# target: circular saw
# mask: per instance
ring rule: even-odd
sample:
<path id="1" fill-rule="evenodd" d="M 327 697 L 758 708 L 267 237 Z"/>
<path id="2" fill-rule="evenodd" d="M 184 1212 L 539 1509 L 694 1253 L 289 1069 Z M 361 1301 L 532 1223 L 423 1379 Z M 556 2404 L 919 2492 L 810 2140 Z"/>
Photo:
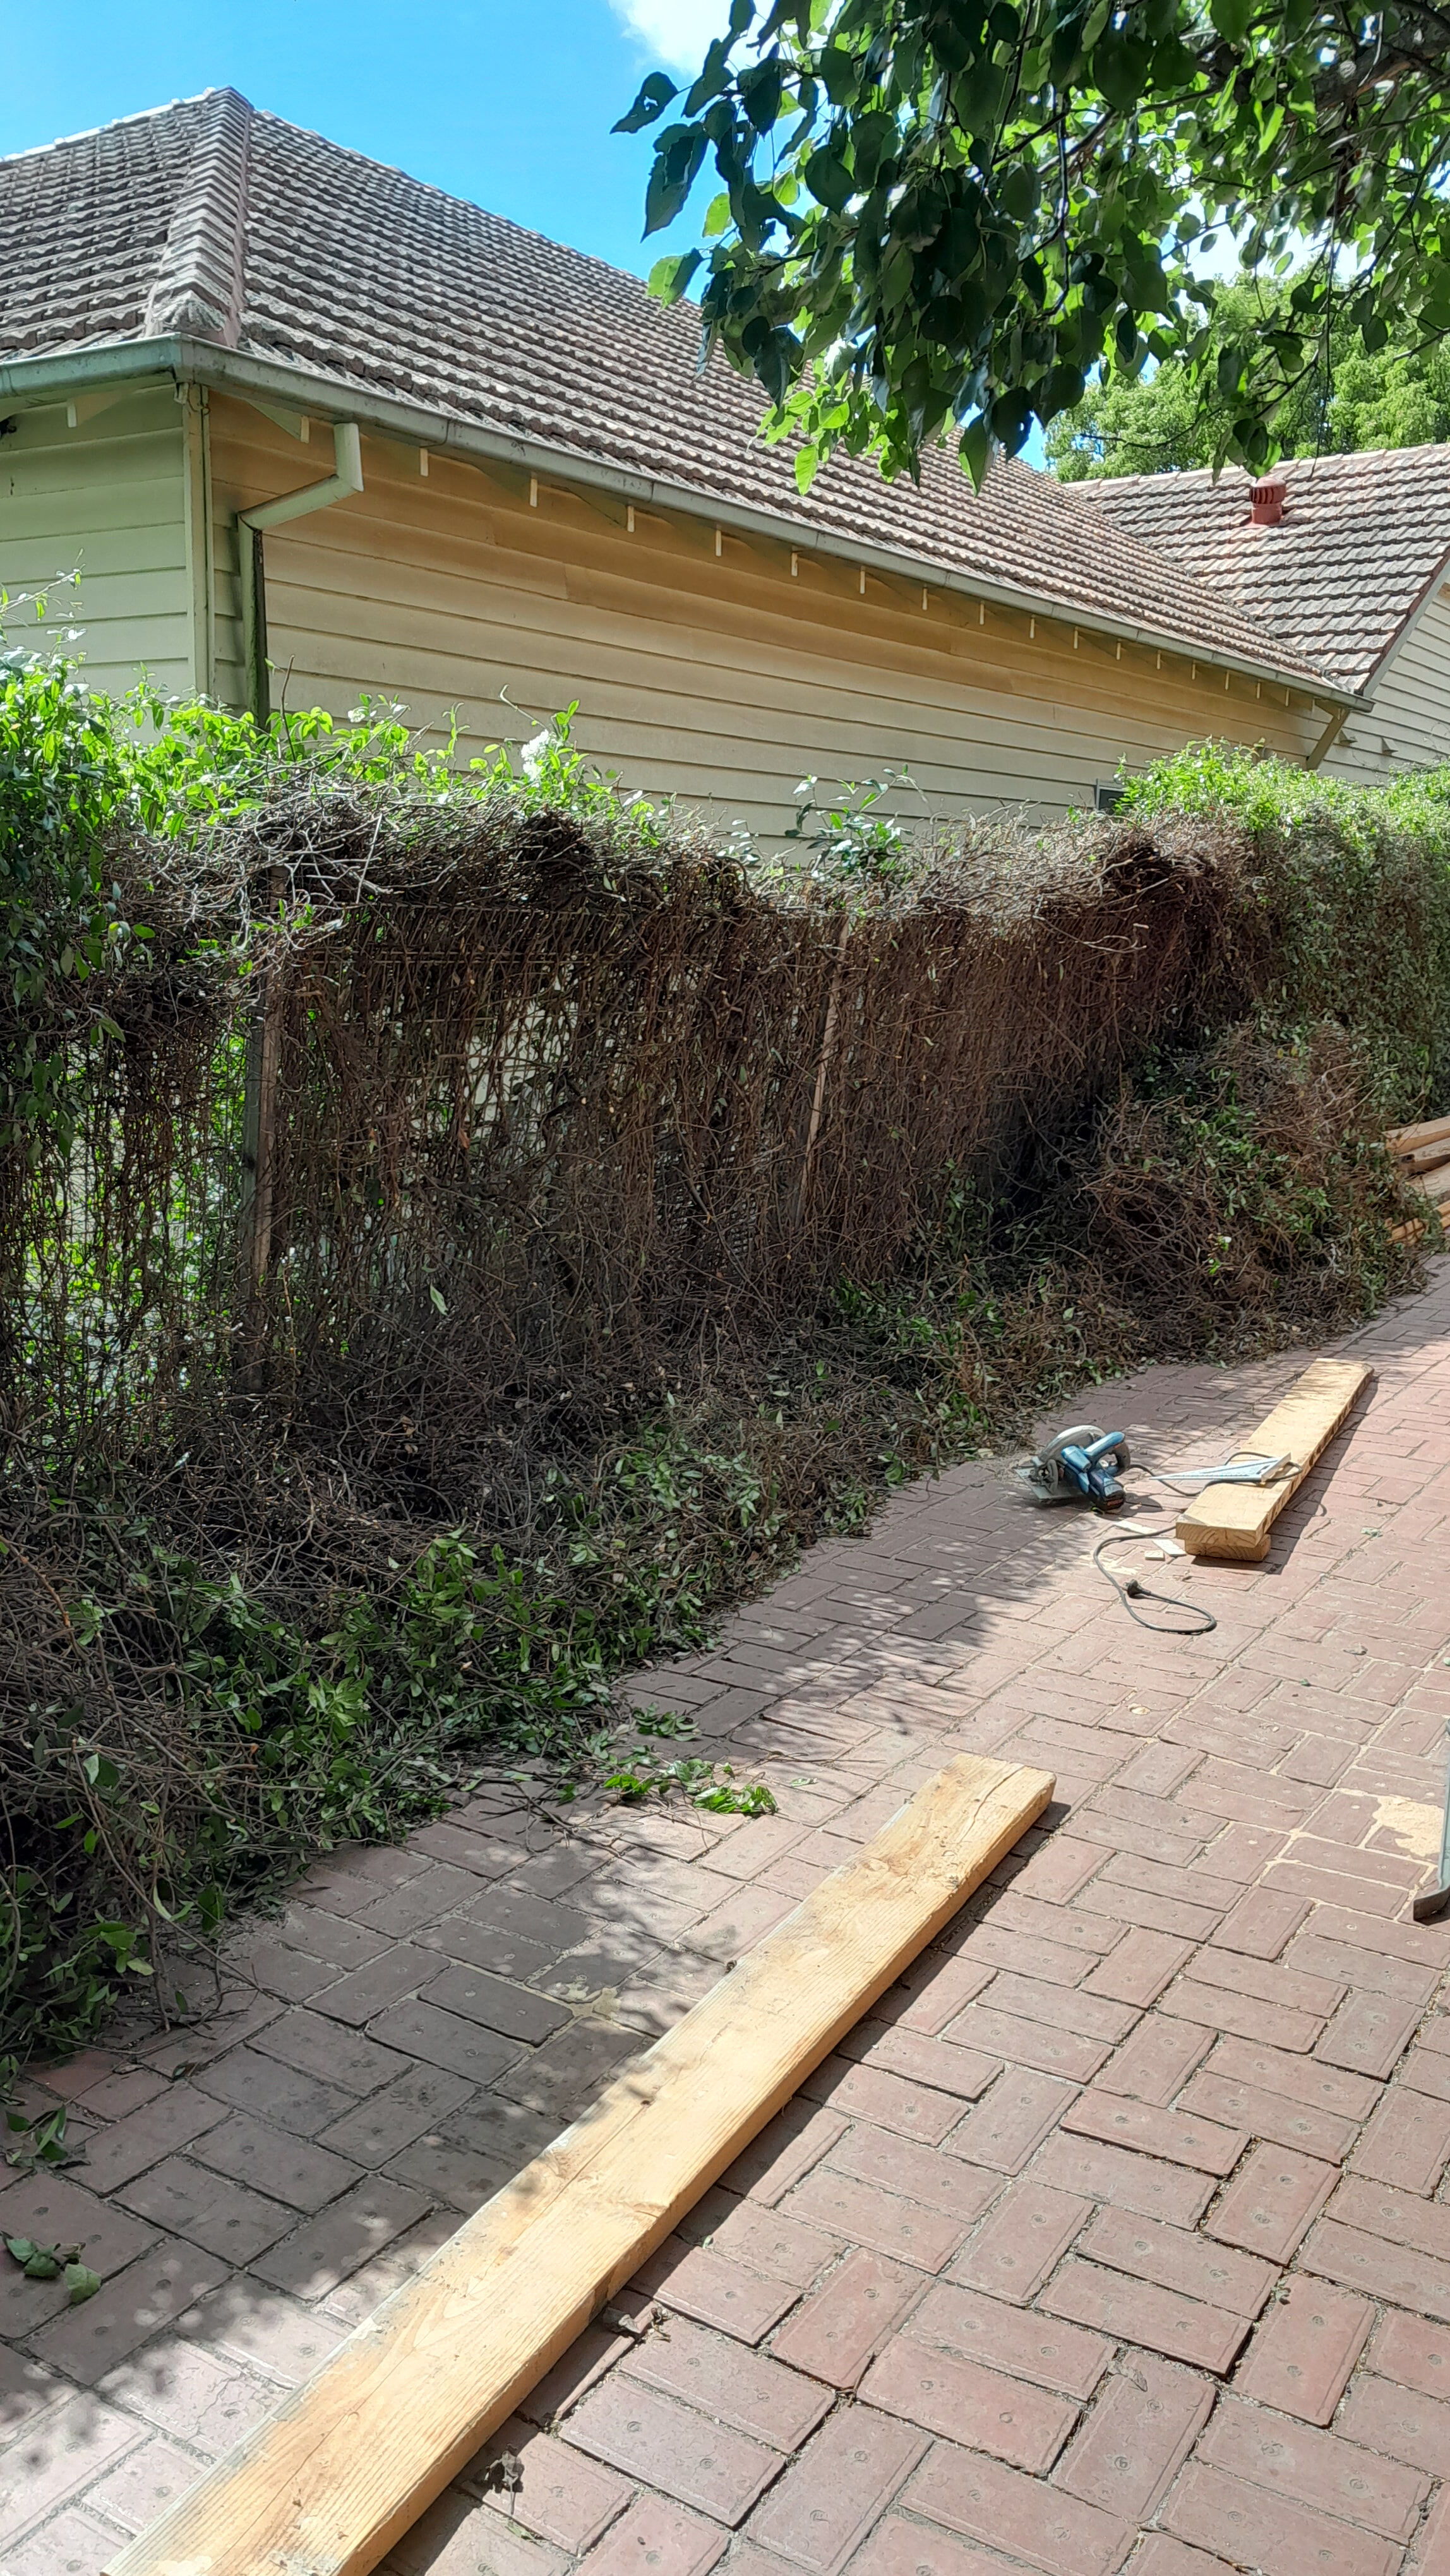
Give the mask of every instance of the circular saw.
<path id="1" fill-rule="evenodd" d="M 1126 1435 L 1086 1424 L 1067 1428 L 1048 1442 L 1017 1472 L 1035 1500 L 1043 1502 L 1087 1500 L 1094 1509 L 1111 1513 L 1122 1508 L 1128 1498 L 1119 1480 L 1132 1464 Z"/>

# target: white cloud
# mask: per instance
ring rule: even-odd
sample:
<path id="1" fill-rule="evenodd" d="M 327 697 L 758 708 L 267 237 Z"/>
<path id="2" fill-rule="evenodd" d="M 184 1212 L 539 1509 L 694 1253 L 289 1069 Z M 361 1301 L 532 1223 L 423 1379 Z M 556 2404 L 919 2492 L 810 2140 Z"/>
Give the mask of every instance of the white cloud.
<path id="1" fill-rule="evenodd" d="M 729 0 L 609 0 L 615 16 L 655 64 L 690 73 L 697 72 L 712 39 L 725 33 L 729 14 Z"/>

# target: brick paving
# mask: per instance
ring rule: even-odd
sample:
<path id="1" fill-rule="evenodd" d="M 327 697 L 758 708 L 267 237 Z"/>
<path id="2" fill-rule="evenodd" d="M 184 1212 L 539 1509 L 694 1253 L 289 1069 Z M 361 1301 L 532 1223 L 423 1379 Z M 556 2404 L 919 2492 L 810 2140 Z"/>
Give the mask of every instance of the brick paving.
<path id="1" fill-rule="evenodd" d="M 781 1812 L 765 1820 L 529 1810 L 503 1781 L 399 1848 L 337 1854 L 232 1947 L 222 2010 L 167 2040 L 88 2053 L 31 2087 L 35 2106 L 63 2097 L 85 2162 L 0 2188 L 3 2231 L 80 2243 L 105 2287 L 79 2310 L 7 2264 L 0 2284 L 0 2576 L 97 2576 L 108 2556 L 322 2359 L 401 2278 L 952 1754 L 966 1748 L 1053 1768 L 1056 1804 L 945 1936 L 849 2038 L 388 2560 L 389 2576 L 707 2576 L 990 2576 L 1223 2576 L 1450 2576 L 1450 2011 L 1440 2009 L 1450 1930 L 1408 1919 L 1437 1845 L 1450 1691 L 1450 1270 L 1347 1344 L 1379 1370 L 1372 1399 L 1281 1521 L 1269 1564 L 1249 1570 L 1138 1561 L 1149 1581 L 1214 1609 L 1217 1632 L 1185 1641 L 1135 1629 L 1089 1562 L 1102 1523 L 1033 1509 L 986 1463 L 900 1493 L 867 1538 L 824 1544 L 703 1656 L 640 1678 L 636 1698 L 692 1713 L 704 1748 L 773 1785 Z M 1273 1401 L 1303 1361 L 1154 1370 L 1093 1401 L 1149 1457 L 1211 1456 Z"/>

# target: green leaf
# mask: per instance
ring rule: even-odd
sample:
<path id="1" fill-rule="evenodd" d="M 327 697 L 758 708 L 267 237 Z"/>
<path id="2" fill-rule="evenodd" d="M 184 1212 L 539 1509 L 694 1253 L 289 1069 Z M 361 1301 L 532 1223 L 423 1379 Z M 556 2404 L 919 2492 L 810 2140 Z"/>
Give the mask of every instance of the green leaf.
<path id="1" fill-rule="evenodd" d="M 656 147 L 656 155 L 646 190 L 645 237 L 668 226 L 684 208 L 707 149 L 707 137 L 701 129 L 677 128 L 669 139 L 662 137 Z"/>
<path id="2" fill-rule="evenodd" d="M 1045 424 L 1062 412 L 1074 409 L 1082 400 L 1087 385 L 1082 369 L 1062 362 L 1051 369 L 1040 392 L 1037 405 L 1039 416 Z"/>
<path id="3" fill-rule="evenodd" d="M 848 106 L 858 93 L 861 81 L 861 68 L 854 54 L 844 45 L 828 42 L 816 60 L 816 72 L 828 99 L 835 106 Z"/>
<path id="4" fill-rule="evenodd" d="M 21 2265 L 25 2278 L 41 2281 L 51 2280 L 59 2276 L 62 2268 L 62 2259 L 58 2249 L 24 2238 L 6 2238 L 7 2249 Z"/>
<path id="5" fill-rule="evenodd" d="M 833 212 L 843 211 L 855 190 L 855 182 L 838 150 L 833 146 L 811 154 L 806 160 L 802 173 L 806 187 L 817 202 Z"/>
<path id="6" fill-rule="evenodd" d="M 783 328 L 764 334 L 750 353 L 755 375 L 776 407 L 784 403 L 792 378 L 799 348 L 792 335 Z"/>
<path id="7" fill-rule="evenodd" d="M 1210 0 L 1210 16 L 1216 29 L 1229 43 L 1240 44 L 1246 35 L 1254 15 L 1254 0 Z"/>
<path id="8" fill-rule="evenodd" d="M 762 1783 L 752 1783 L 738 1793 L 738 1811 L 747 1816 L 773 1814 L 778 1811 L 777 1802 L 769 1788 Z"/>
<path id="9" fill-rule="evenodd" d="M 686 117 L 693 118 L 726 88 L 729 79 L 728 48 L 726 42 L 716 39 L 709 46 L 702 70 L 687 95 L 684 111 Z"/>
<path id="10" fill-rule="evenodd" d="M 1025 441 L 1033 416 L 1033 405 L 1024 388 L 1013 387 L 998 396 L 990 406 L 990 422 L 993 435 L 1009 455 L 1015 455 Z"/>
<path id="11" fill-rule="evenodd" d="M 437 1311 L 442 1315 L 447 1315 L 448 1311 L 447 1303 L 436 1284 L 430 1284 L 430 1298 Z"/>
<path id="12" fill-rule="evenodd" d="M 1108 104 L 1124 113 L 1136 107 L 1148 78 L 1152 59 L 1150 47 L 1122 30 L 1110 29 L 1100 40 L 1092 57 L 1092 75 Z"/>
<path id="13" fill-rule="evenodd" d="M 1023 225 L 1029 222 L 1036 209 L 1040 193 L 1040 178 L 1036 167 L 1029 162 L 1021 162 L 1009 168 L 998 192 L 999 203 L 1013 221 Z"/>
<path id="14" fill-rule="evenodd" d="M 767 132 L 775 125 L 780 111 L 783 88 L 783 68 L 778 56 L 774 56 L 741 72 L 736 82 L 741 101 L 751 125 L 759 132 Z"/>
<path id="15" fill-rule="evenodd" d="M 959 445 L 960 459 L 971 480 L 974 491 L 980 493 L 985 481 L 991 454 L 991 436 L 986 418 L 980 415 L 963 430 Z"/>
<path id="16" fill-rule="evenodd" d="M 611 129 L 616 133 L 634 134 L 656 120 L 677 93 L 677 86 L 663 71 L 655 71 L 644 80 L 630 109 Z"/>
<path id="17" fill-rule="evenodd" d="M 69 2293 L 70 2305 L 75 2306 L 83 2303 L 95 2295 L 101 2288 L 101 2277 L 97 2272 L 77 2260 L 67 2263 L 64 2268 L 64 2277 Z"/>
<path id="18" fill-rule="evenodd" d="M 666 305 L 673 305 L 682 299 L 692 278 L 702 263 L 703 255 L 696 249 L 682 254 L 667 255 L 654 263 L 649 273 L 646 290 L 655 299 Z"/>

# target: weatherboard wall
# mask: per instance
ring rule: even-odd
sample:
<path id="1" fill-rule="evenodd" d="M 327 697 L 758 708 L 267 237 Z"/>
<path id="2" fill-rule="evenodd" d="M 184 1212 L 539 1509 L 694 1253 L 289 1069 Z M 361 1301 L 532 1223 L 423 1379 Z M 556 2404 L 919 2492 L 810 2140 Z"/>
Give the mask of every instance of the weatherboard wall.
<path id="1" fill-rule="evenodd" d="M 1441 585 L 1420 613 L 1378 687 L 1371 707 L 1363 714 L 1353 713 L 1322 765 L 1323 774 L 1359 784 L 1382 784 L 1399 773 L 1450 763 L 1450 585 Z"/>
<path id="2" fill-rule="evenodd" d="M 1232 679 L 1181 656 L 1108 641 L 1089 632 L 869 571 L 791 550 L 786 542 L 741 537 L 690 516 L 636 505 L 547 477 L 440 456 L 363 435 L 364 493 L 267 534 L 266 597 L 274 704 L 344 713 L 364 694 L 402 701 L 414 723 L 438 729 L 456 712 L 463 754 L 524 737 L 576 700 L 575 741 L 632 790 L 675 797 L 771 837 L 791 822 L 797 781 L 814 772 L 822 790 L 905 767 L 930 811 L 950 816 L 1024 806 L 1042 813 L 1091 802 L 1095 785 L 1209 733 L 1305 757 L 1324 718 L 1271 684 Z M 235 513 L 331 472 L 331 439 L 319 424 L 305 446 L 248 405 L 214 393 L 210 405 L 217 693 L 242 698 Z"/>
<path id="3" fill-rule="evenodd" d="M 7 615 L 12 645 L 34 639 L 36 610 L 20 599 L 50 589 L 50 633 L 80 630 L 75 649 L 91 686 L 115 695 L 129 688 L 143 672 L 164 692 L 183 692 L 206 681 L 196 666 L 192 588 L 188 565 L 188 430 L 186 409 L 170 381 L 126 394 L 92 414 L 81 395 L 78 427 L 70 428 L 65 400 L 13 415 L 15 425 L 0 441 L 0 584 L 14 604 Z M 79 571 L 78 589 L 64 577 Z"/>

